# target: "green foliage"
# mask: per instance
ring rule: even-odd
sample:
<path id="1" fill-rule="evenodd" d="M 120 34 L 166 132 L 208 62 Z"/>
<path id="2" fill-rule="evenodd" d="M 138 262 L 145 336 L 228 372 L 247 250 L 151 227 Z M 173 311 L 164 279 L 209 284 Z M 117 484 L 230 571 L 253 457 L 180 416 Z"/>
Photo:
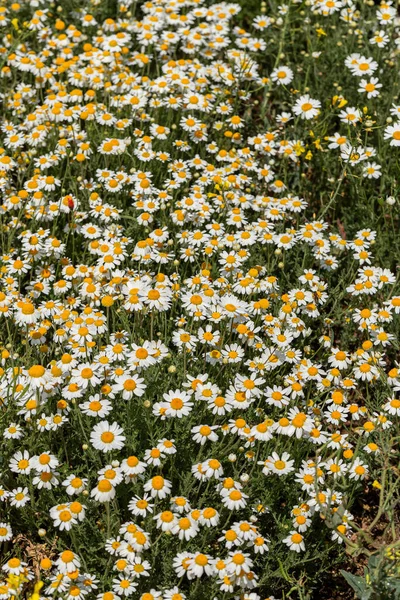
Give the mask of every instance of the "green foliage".
<path id="1" fill-rule="evenodd" d="M 6 0 L 1 13 L 0 86 L 2 125 L 0 137 L 0 434 L 0 537 L 0 599 L 39 597 L 28 577 L 44 581 L 43 598 L 115 600 L 110 591 L 124 572 L 136 586 L 131 598 L 149 600 L 149 589 L 169 600 L 175 585 L 187 600 L 337 599 L 354 590 L 360 599 L 391 600 L 399 597 L 398 543 L 399 461 L 399 352 L 400 326 L 399 145 L 389 129 L 399 121 L 399 22 L 394 14 L 385 25 L 372 0 L 343 4 L 337 0 L 288 2 L 249 0 L 230 5 L 187 1 L 124 2 L 119 0 L 12 3 Z M 172 498 L 185 497 L 196 534 L 191 540 L 162 529 L 153 517 L 174 510 L 174 520 L 182 516 Z M 190 578 L 175 563 L 199 553 L 229 562 L 231 570 Z M 379 94 L 370 98 L 348 61 L 361 55 L 377 63 L 365 77 L 379 77 Z M 92 440 L 95 427 L 106 420 L 122 428 L 122 447 L 103 450 Z M 166 414 L 165 396 L 174 391 L 191 394 L 188 415 Z M 119 478 L 114 497 L 102 503 L 92 495 L 107 470 Z M 172 484 L 166 498 L 147 498 L 143 487 L 160 475 Z M 80 560 L 77 578 L 66 576 L 57 562 L 65 551 L 73 551 Z M 238 578 L 231 573 L 234 550 L 249 554 L 252 566 Z M 142 379 L 143 393 L 124 396 L 119 383 L 124 374 Z M 232 485 L 246 495 L 239 510 L 225 505 L 222 491 Z M 53 515 L 62 512 L 67 520 L 74 500 L 83 508 L 83 518 L 64 528 Z M 57 465 L 49 470 L 57 483 L 48 486 L 37 458 L 49 452 Z M 218 439 L 199 444 L 192 429 L 201 425 L 214 428 Z M 129 456 L 146 462 L 143 473 L 120 474 Z M 34 467 L 28 472 L 11 466 L 19 452 L 27 452 Z M 149 536 L 149 548 L 131 551 L 135 528 Z M 87 481 L 78 494 L 68 495 L 65 482 L 72 475 Z M 154 506 L 143 515 L 133 511 L 129 503 L 145 496 Z M 297 102 L 306 94 L 319 108 L 311 120 Z M 162 448 L 163 439 L 170 441 L 177 453 L 162 452 L 159 464 L 145 453 Z M 135 558 L 148 562 L 149 576 L 131 575 Z M 199 375 L 215 386 L 207 396 L 196 395 Z M 279 68 L 292 70 L 294 78 L 281 86 L 273 73 Z M 201 466 L 215 459 L 224 473 L 205 476 Z M 10 560 L 27 561 L 21 575 L 10 575 Z M 277 386 L 288 401 L 274 404 L 267 391 Z M 151 305 L 148 292 L 166 293 L 165 305 Z M 262 378 L 259 394 L 242 382 L 252 376 Z M 208 507 L 218 512 L 217 524 L 206 523 L 203 513 Z M 225 533 L 246 526 L 236 547 Z M 91 382 L 73 371 L 84 366 L 96 372 Z M 139 363 L 133 353 L 144 348 L 154 361 Z M 110 401 L 110 411 L 99 418 L 95 402 Z M 219 340 L 211 343 L 200 329 L 208 325 Z M 44 380 L 36 386 L 32 368 L 44 369 Z M 56 593 L 50 585 L 60 576 L 66 588 Z M 205 306 L 196 313 L 190 300 L 195 294 Z M 373 42 L 383 27 L 388 39 L 383 45 Z M 341 113 L 348 109 L 358 115 L 355 124 Z M 257 552 L 256 536 L 266 543 L 265 553 Z M 201 97 L 200 108 L 187 97 L 189 92 Z M 322 431 L 323 443 L 317 444 L 310 432 Z M 282 476 L 276 463 L 287 462 L 288 472 Z M 345 353 L 345 364 L 336 368 L 337 354 Z M 123 570 L 116 562 L 129 556 L 129 566 Z M 293 425 L 293 410 L 300 412 L 300 425 Z M 198 122 L 195 129 L 185 126 L 192 115 Z M 229 394 L 228 409 L 216 410 Z M 289 539 L 300 532 L 302 547 Z M 26 504 L 18 505 L 20 494 L 30 496 Z M 363 577 L 357 566 L 368 558 Z M 335 134 L 347 139 L 335 148 Z M 81 325 L 87 326 L 89 337 L 78 332 Z M 178 336 L 195 337 L 193 345 Z M 97 581 L 92 590 L 88 573 Z M 258 28 L 258 17 L 268 23 Z"/>
<path id="2" fill-rule="evenodd" d="M 361 600 L 397 600 L 400 596 L 400 558 L 399 551 L 392 547 L 388 547 L 375 554 L 371 555 L 365 568 L 363 576 L 355 575 L 349 572 L 341 571 L 342 575 L 355 591 L 357 597 Z"/>

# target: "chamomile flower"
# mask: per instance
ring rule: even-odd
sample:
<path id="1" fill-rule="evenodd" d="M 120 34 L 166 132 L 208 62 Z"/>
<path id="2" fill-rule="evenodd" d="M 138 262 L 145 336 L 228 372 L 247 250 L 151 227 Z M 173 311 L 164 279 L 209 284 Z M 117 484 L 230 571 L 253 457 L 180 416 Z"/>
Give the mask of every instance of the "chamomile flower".
<path id="1" fill-rule="evenodd" d="M 315 118 L 319 114 L 319 110 L 321 107 L 321 101 L 313 99 L 307 94 L 298 98 L 298 99 L 293 106 L 293 111 L 295 115 L 303 119 L 308 120 Z"/>
<path id="2" fill-rule="evenodd" d="M 272 72 L 271 75 L 272 82 L 273 81 L 279 85 L 288 85 L 293 79 L 293 72 L 290 68 L 285 66 L 275 68 Z"/>
<path id="3" fill-rule="evenodd" d="M 1 522 L 0 525 L 0 543 L 2 542 L 6 542 L 12 539 L 13 535 L 12 529 L 8 523 Z"/>
<path id="4" fill-rule="evenodd" d="M 170 492 L 172 487 L 170 481 L 161 476 L 155 476 L 150 480 L 145 483 L 144 488 L 145 491 L 150 493 L 152 498 L 158 498 L 162 499 L 166 497 Z"/>
<path id="5" fill-rule="evenodd" d="M 102 503 L 111 501 L 115 496 L 115 489 L 108 479 L 100 479 L 97 484 L 96 487 L 91 490 L 91 496 L 97 501 Z"/>
<path id="6" fill-rule="evenodd" d="M 165 415 L 167 416 L 181 418 L 188 415 L 191 411 L 194 403 L 190 401 L 190 396 L 185 392 L 179 390 L 175 390 L 164 394 L 163 397 L 164 401 L 162 405 L 165 409 Z"/>
<path id="7" fill-rule="evenodd" d="M 125 437 L 123 434 L 123 429 L 115 422 L 110 425 L 107 421 L 103 421 L 96 425 L 93 429 L 90 436 L 90 440 L 94 448 L 106 452 L 117 449 L 121 449 L 124 445 Z"/>
<path id="8" fill-rule="evenodd" d="M 294 460 L 290 460 L 290 456 L 289 453 L 285 452 L 280 456 L 275 452 L 264 461 L 265 462 L 260 463 L 264 465 L 263 472 L 266 476 L 272 473 L 282 476 L 287 474 L 294 470 L 293 463 L 294 465 Z"/>
<path id="9" fill-rule="evenodd" d="M 366 93 L 368 99 L 376 97 L 380 94 L 379 90 L 382 86 L 382 85 L 377 78 L 372 77 L 370 80 L 362 79 L 360 82 L 358 90 L 359 92 Z"/>
<path id="10" fill-rule="evenodd" d="M 290 532 L 289 536 L 283 539 L 283 543 L 285 543 L 289 548 L 289 549 L 298 553 L 305 550 L 304 538 L 302 534 L 294 530 Z"/>
<path id="11" fill-rule="evenodd" d="M 74 475 L 75 474 L 71 474 L 61 483 L 66 489 L 66 493 L 71 496 L 75 495 L 79 495 L 86 487 L 88 480 L 85 478 L 81 478 Z"/>

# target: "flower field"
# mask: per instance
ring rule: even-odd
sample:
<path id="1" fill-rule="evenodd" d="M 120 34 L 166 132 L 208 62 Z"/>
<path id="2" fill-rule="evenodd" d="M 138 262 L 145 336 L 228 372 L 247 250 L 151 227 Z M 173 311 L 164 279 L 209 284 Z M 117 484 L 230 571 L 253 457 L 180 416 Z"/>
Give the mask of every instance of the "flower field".
<path id="1" fill-rule="evenodd" d="M 64 0 L 3 0 L 0 7 L 0 436 L 0 600 L 273 600 L 400 599 L 399 447 L 400 387 L 400 197 L 400 18 L 397 3 L 351 0 L 288 0 L 217 2 L 210 0 Z"/>

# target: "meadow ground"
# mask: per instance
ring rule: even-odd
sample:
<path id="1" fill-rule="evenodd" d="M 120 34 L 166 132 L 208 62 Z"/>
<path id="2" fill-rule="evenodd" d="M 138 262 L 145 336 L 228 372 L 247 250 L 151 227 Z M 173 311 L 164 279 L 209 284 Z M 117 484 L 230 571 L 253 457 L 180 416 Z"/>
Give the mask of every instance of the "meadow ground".
<path id="1" fill-rule="evenodd" d="M 400 144 L 400 18 L 395 1 L 311 0 L 214 2 L 210 0 L 64 0 L 2 0 L 0 7 L 0 246 L 0 600 L 279 600 L 400 599 L 399 453 L 400 381 L 399 346 L 400 301 L 399 170 Z"/>

